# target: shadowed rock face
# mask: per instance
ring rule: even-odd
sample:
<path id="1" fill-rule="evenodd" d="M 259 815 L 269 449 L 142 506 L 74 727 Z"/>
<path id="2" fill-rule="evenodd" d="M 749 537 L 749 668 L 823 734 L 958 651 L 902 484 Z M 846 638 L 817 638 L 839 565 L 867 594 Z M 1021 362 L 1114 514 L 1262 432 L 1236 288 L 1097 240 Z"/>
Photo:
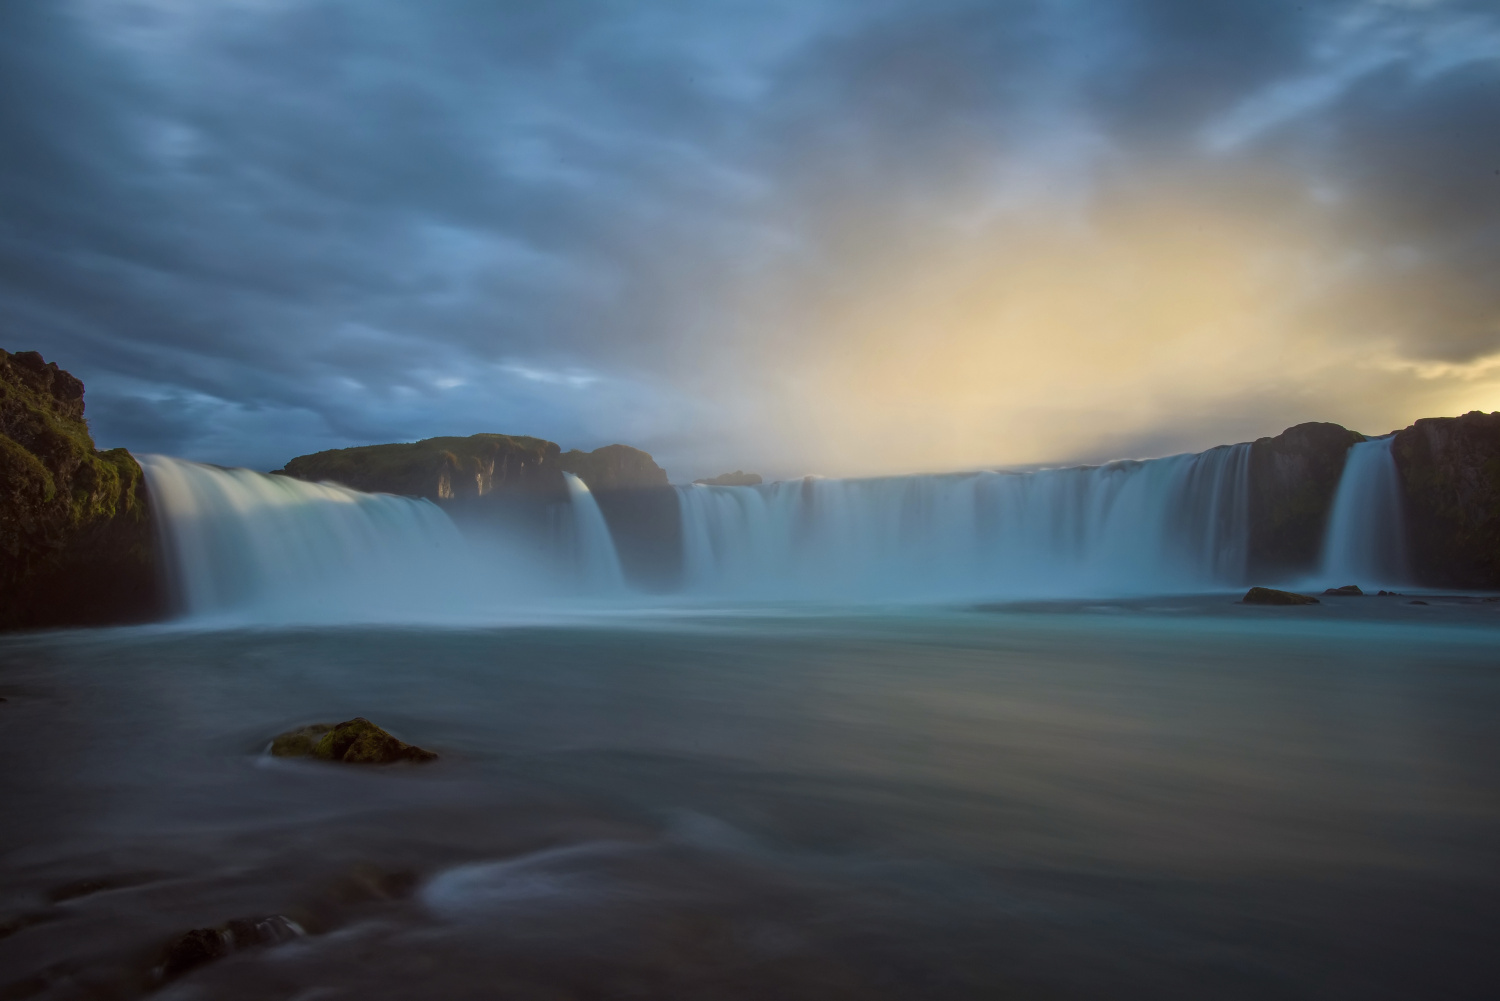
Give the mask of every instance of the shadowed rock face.
<path id="1" fill-rule="evenodd" d="M 394 443 L 324 451 L 291 459 L 279 473 L 312 482 L 334 482 L 360 491 L 398 494 L 438 501 L 465 500 L 500 492 L 531 491 L 561 496 L 563 488 L 557 444 L 533 437 L 495 434 L 478 434 L 467 437 L 438 437 L 411 443 Z"/>
<path id="2" fill-rule="evenodd" d="M 628 489 L 645 489 L 668 487 L 668 476 L 647 452 L 621 444 L 612 444 L 587 453 L 575 449 L 561 455 L 561 468 L 580 477 L 592 492 Z"/>
<path id="3" fill-rule="evenodd" d="M 1249 604 L 1288 606 L 1320 604 L 1317 598 L 1287 591 L 1263 587 L 1251 587 L 1242 599 L 1242 603 Z"/>
<path id="4" fill-rule="evenodd" d="M 1427 585 L 1467 588 L 1500 588 L 1500 413 L 1473 412 L 1459 417 L 1421 419 L 1396 435 L 1392 450 L 1401 481 L 1408 532 L 1408 551 L 1415 580 Z"/>
<path id="5" fill-rule="evenodd" d="M 9 353 L 0 349 L 0 629 L 110 624 L 151 620 L 165 613 L 164 589 L 160 582 L 143 473 L 126 449 L 96 450 L 84 418 L 83 383 L 34 352 Z"/>
<path id="6" fill-rule="evenodd" d="M 694 483 L 713 486 L 754 486 L 762 483 L 762 477 L 756 473 L 748 473 L 738 470 L 733 472 L 721 474 L 715 477 L 697 479 Z"/>
<path id="7" fill-rule="evenodd" d="M 1350 447 L 1365 437 L 1332 423 L 1305 423 L 1288 429 L 1278 436 L 1258 439 L 1252 446 L 1250 462 L 1249 533 L 1248 569 L 1250 577 L 1273 577 L 1291 572 L 1311 570 L 1317 565 L 1330 512 Z"/>

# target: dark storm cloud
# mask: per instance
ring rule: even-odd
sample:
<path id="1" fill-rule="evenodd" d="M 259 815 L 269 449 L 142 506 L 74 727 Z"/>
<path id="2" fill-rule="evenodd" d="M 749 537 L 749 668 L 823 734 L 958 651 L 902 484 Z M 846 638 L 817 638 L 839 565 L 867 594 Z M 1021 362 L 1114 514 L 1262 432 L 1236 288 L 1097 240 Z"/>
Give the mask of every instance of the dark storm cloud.
<path id="1" fill-rule="evenodd" d="M 82 0 L 0 4 L 0 323 L 7 349 L 38 348 L 87 380 L 91 420 L 102 442 L 268 467 L 315 448 L 488 429 L 537 434 L 586 447 L 621 439 L 657 451 L 680 473 L 717 472 L 715 442 L 742 442 L 804 389 L 783 368 L 819 331 L 786 318 L 838 289 L 901 270 L 952 192 L 994 188 L 996 205 L 1045 196 L 1103 208 L 1128 202 L 1143 183 L 1177 178 L 1185 197 L 1301 202 L 1312 191 L 1325 225 L 1367 253 L 1343 263 L 1337 287 L 1309 309 L 1364 318 L 1412 363 L 1468 364 L 1500 350 L 1500 128 L 1500 17 L 1480 3 L 1166 2 L 672 4 Z M 1256 424 L 1283 397 L 1265 394 L 1233 428 Z"/>

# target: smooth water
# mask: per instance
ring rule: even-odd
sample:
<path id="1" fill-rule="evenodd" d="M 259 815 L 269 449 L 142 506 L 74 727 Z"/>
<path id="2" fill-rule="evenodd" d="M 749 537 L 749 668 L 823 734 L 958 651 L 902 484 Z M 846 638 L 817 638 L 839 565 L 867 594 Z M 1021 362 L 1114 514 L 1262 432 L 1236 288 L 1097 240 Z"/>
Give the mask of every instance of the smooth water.
<path id="1" fill-rule="evenodd" d="M 141 997 L 165 943 L 189 929 L 284 914 L 307 934 L 197 968 L 155 995 L 169 999 L 452 998 L 1094 998 L 1189 999 L 1491 997 L 1500 967 L 1493 944 L 1500 908 L 1500 603 L 1357 599 L 1289 610 L 1238 606 L 1228 596 L 974 611 L 740 614 L 582 619 L 567 627 L 499 629 L 104 630 L 0 637 L 0 997 L 57 999 Z M 437 764 L 380 770 L 269 760 L 259 752 L 277 731 L 361 714 L 443 755 Z"/>
<path id="2" fill-rule="evenodd" d="M 1351 447 L 1331 511 L 1319 575 L 1333 587 L 1357 581 L 1367 586 L 1399 586 L 1408 582 L 1400 479 L 1392 452 L 1394 435 L 1360 442 Z"/>
<path id="3" fill-rule="evenodd" d="M 1248 443 L 1155 460 L 1023 473 L 994 472 L 856 480 L 807 479 L 752 487 L 679 486 L 683 522 L 685 587 L 689 593 L 777 599 L 926 599 L 1144 594 L 1214 590 L 1243 584 L 1248 546 Z"/>
<path id="4" fill-rule="evenodd" d="M 446 511 L 426 500 L 356 491 L 344 487 L 148 455 L 139 458 L 146 475 L 179 610 L 190 619 L 205 623 L 505 622 L 560 603 L 580 604 L 617 595 L 623 587 L 618 556 L 595 499 L 576 477 L 569 477 L 569 501 L 555 506 L 549 532 L 519 531 L 460 531 Z"/>

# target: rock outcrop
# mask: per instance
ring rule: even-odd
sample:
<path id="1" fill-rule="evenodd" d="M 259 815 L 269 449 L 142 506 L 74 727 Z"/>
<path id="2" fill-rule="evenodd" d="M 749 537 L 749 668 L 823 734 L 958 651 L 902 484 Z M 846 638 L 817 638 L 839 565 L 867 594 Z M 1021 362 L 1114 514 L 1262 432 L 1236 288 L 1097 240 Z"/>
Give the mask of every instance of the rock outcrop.
<path id="1" fill-rule="evenodd" d="M 1474 412 L 1459 417 L 1422 419 L 1397 434 L 1391 450 L 1401 479 L 1408 532 L 1408 553 L 1415 580 L 1433 586 L 1468 588 L 1500 588 L 1500 413 Z"/>
<path id="2" fill-rule="evenodd" d="M 360 491 L 390 493 L 442 501 L 479 497 L 501 491 L 534 490 L 556 492 L 561 490 L 560 448 L 554 443 L 533 437 L 496 434 L 478 434 L 467 437 L 437 437 L 410 443 L 396 443 L 337 449 L 296 457 L 274 472 L 312 482 L 334 482 Z"/>
<path id="3" fill-rule="evenodd" d="M 1251 577 L 1276 577 L 1313 569 L 1317 565 L 1332 505 L 1350 448 L 1365 437 L 1332 423 L 1304 423 L 1286 430 L 1278 436 L 1259 439 L 1252 444 L 1250 460 L 1249 533 L 1248 571 Z"/>
<path id="4" fill-rule="evenodd" d="M 1251 604 L 1281 606 L 1293 606 L 1321 604 L 1317 598 L 1293 592 L 1257 586 L 1250 588 L 1242 598 L 1242 604 Z"/>
<path id="5" fill-rule="evenodd" d="M 754 486 L 763 483 L 762 477 L 756 473 L 748 473 L 738 470 L 733 472 L 725 473 L 715 477 L 698 479 L 693 482 L 697 484 L 713 486 Z"/>
<path id="6" fill-rule="evenodd" d="M 667 474 L 647 452 L 621 444 L 612 444 L 587 452 L 574 449 L 562 454 L 560 461 L 561 470 L 578 475 L 592 492 L 661 488 L 669 486 Z"/>
<path id="7" fill-rule="evenodd" d="M 337 724 L 315 724 L 278 735 L 271 743 L 270 754 L 279 757 L 311 757 L 318 760 L 351 764 L 390 764 L 403 761 L 426 762 L 438 759 L 438 754 L 397 739 L 362 716 Z"/>
<path id="8" fill-rule="evenodd" d="M 109 624 L 151 620 L 165 613 L 165 594 L 160 581 L 145 482 L 141 468 L 125 449 L 96 450 L 84 416 L 83 383 L 36 352 L 9 353 L 0 349 L 0 629 Z"/>

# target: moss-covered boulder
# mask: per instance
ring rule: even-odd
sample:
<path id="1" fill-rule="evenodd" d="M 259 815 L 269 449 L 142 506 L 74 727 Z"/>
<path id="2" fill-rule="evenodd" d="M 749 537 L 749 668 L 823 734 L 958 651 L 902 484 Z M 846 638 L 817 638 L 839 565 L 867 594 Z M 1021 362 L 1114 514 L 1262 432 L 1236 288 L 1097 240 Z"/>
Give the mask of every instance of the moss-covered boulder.
<path id="1" fill-rule="evenodd" d="M 270 754 L 280 757 L 309 757 L 319 760 L 355 764 L 390 764 L 403 761 L 426 762 L 438 759 L 436 753 L 401 741 L 362 716 L 337 724 L 316 724 L 280 734 L 271 743 Z"/>
<path id="2" fill-rule="evenodd" d="M 1433 586 L 1464 588 L 1500 588 L 1500 413 L 1474 412 L 1459 417 L 1423 419 L 1396 434 L 1391 450 L 1401 481 L 1408 532 L 1408 553 L 1413 576 L 1419 582 Z"/>
<path id="3" fill-rule="evenodd" d="M 1250 588 L 1242 598 L 1243 604 L 1286 606 L 1320 604 L 1317 598 L 1293 592 L 1257 586 Z"/>
<path id="4" fill-rule="evenodd" d="M 1259 439 L 1252 444 L 1249 468 L 1249 517 L 1248 570 L 1250 577 L 1272 577 L 1311 570 L 1317 566 L 1332 505 L 1350 448 L 1365 437 L 1332 423 L 1304 423 L 1288 429 L 1278 436 Z"/>
<path id="5" fill-rule="evenodd" d="M 149 620 L 165 613 L 164 589 L 160 579 L 144 476 L 134 458 L 124 449 L 96 450 L 84 416 L 83 383 L 36 352 L 0 352 L 0 629 L 106 624 Z"/>

